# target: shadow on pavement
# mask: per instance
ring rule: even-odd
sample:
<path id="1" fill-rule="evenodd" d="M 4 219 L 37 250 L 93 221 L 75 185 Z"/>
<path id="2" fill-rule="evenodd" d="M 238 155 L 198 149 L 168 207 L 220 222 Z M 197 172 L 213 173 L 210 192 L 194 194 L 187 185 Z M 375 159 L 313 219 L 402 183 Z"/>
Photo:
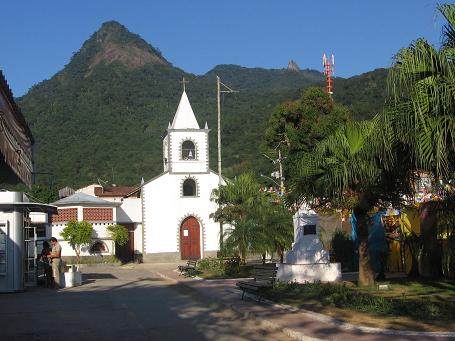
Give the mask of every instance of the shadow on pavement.
<path id="1" fill-rule="evenodd" d="M 156 277 L 120 278 L 115 275 L 88 273 L 84 277 L 96 282 L 84 286 L 56 291 L 48 290 L 37 290 L 16 294 L 0 295 L 0 328 L 2 337 L 6 340 L 87 340 L 98 339 L 121 340 L 287 340 L 283 334 L 259 328 L 254 321 L 243 319 L 231 310 L 201 296 L 195 295 L 194 290 L 181 285 L 175 285 Z"/>

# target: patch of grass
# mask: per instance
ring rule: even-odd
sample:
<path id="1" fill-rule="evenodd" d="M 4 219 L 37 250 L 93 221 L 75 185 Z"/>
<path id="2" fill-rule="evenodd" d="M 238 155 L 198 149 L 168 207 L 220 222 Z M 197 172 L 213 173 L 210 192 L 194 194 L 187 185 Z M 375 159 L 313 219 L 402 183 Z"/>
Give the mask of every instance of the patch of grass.
<path id="1" fill-rule="evenodd" d="M 338 284 L 309 283 L 305 284 L 289 283 L 290 284 L 279 283 L 267 292 L 267 297 L 275 301 L 309 309 L 313 306 L 318 308 L 333 307 L 341 309 L 347 309 L 365 313 L 380 317 L 406 317 L 416 321 L 448 320 L 455 315 L 455 282 L 411 282 L 403 281 L 390 284 L 390 291 L 379 291 L 373 288 L 363 289 L 348 283 Z"/>
<path id="2" fill-rule="evenodd" d="M 409 300 L 424 300 L 438 301 L 455 300 L 455 281 L 448 281 L 440 280 L 442 281 L 420 280 L 421 281 L 402 279 L 397 279 L 389 281 L 389 290 L 381 291 L 376 290 L 376 288 L 364 288 L 352 287 L 361 292 L 371 293 L 389 298 L 403 298 Z"/>

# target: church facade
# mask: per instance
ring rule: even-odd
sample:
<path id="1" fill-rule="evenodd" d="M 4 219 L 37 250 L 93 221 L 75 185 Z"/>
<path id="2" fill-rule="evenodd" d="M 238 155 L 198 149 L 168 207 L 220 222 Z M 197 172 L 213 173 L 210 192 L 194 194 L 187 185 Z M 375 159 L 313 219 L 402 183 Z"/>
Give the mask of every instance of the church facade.
<path id="1" fill-rule="evenodd" d="M 210 218 L 210 214 L 216 211 L 217 205 L 211 199 L 213 189 L 217 188 L 219 183 L 219 176 L 209 169 L 209 130 L 206 123 L 204 128 L 200 128 L 186 93 L 184 89 L 172 123 L 168 126 L 163 141 L 163 173 L 142 185 L 143 235 L 143 256 L 145 261 L 178 261 L 192 257 L 201 258 L 215 255 L 219 248 L 219 224 Z"/>

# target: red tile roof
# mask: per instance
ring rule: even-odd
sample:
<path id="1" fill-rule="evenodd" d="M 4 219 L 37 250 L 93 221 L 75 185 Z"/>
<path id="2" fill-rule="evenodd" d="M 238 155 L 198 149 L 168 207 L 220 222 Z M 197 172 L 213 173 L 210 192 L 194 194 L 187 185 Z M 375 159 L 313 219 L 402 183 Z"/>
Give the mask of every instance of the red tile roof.
<path id="1" fill-rule="evenodd" d="M 99 197 L 123 197 L 132 192 L 136 189 L 136 187 L 120 186 L 116 187 L 104 188 L 100 187 L 95 187 L 95 195 Z"/>

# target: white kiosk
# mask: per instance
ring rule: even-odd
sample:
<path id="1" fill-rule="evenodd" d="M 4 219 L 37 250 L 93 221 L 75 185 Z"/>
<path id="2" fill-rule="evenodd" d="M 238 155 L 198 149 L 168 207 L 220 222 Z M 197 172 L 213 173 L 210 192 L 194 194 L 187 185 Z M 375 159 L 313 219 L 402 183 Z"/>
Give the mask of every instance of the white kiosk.
<path id="1" fill-rule="evenodd" d="M 27 283 L 36 283 L 36 265 L 37 253 L 36 230 L 31 224 L 30 213 L 34 212 L 57 213 L 57 207 L 45 204 L 29 202 L 28 198 L 21 192 L 0 191 L 0 292 L 14 292 L 23 291 Z"/>
<path id="2" fill-rule="evenodd" d="M 320 281 L 325 282 L 329 282 L 336 281 L 341 279 L 341 267 L 340 263 L 330 263 L 329 252 L 324 249 L 319 237 L 319 229 L 318 225 L 319 217 L 315 212 L 307 207 L 303 206 L 294 216 L 294 241 L 292 250 L 286 253 L 286 263 L 278 265 L 277 278 L 283 282 L 296 282 L 300 283 Z"/>

